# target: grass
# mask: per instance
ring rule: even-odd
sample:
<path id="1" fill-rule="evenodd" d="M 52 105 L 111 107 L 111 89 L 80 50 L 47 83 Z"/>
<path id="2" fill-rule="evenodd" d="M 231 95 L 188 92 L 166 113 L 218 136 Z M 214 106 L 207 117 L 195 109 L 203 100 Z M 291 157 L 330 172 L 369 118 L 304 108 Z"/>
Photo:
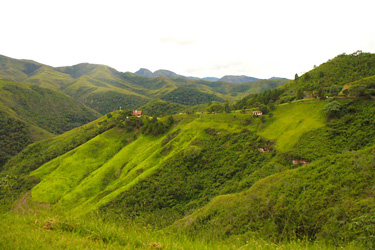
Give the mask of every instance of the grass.
<path id="1" fill-rule="evenodd" d="M 55 212 L 35 208 L 30 211 L 25 213 L 15 212 L 0 213 L 0 249 L 26 249 L 30 250 L 57 249 L 133 249 L 153 249 L 176 250 L 218 250 L 223 249 L 254 250 L 266 249 L 273 250 L 296 250 L 301 249 L 310 250 L 318 250 L 333 249 L 332 247 L 319 243 L 312 244 L 307 241 L 296 241 L 277 244 L 250 237 L 246 239 L 240 238 L 233 238 L 227 241 L 223 241 L 219 240 L 209 241 L 199 238 L 191 238 L 185 235 L 168 233 L 161 231 L 154 231 L 149 228 L 140 226 L 131 222 L 120 224 L 109 222 L 105 222 L 96 216 L 77 218 L 70 218 L 64 217 Z M 339 249 L 361 249 L 353 245 L 350 245 Z"/>
<path id="2" fill-rule="evenodd" d="M 264 128 L 259 131 L 258 134 L 270 140 L 276 140 L 275 146 L 277 151 L 286 152 L 292 149 L 293 147 L 304 133 L 314 130 L 321 127 L 325 126 L 325 116 L 322 110 L 326 102 L 318 102 L 314 101 L 312 102 L 296 102 L 289 104 L 280 105 L 277 109 L 273 111 L 274 117 L 268 120 L 264 126 Z"/>
<path id="3" fill-rule="evenodd" d="M 84 178 L 101 166 L 120 150 L 124 143 L 122 140 L 126 134 L 122 133 L 117 133 L 112 129 L 96 137 L 88 142 L 69 152 L 43 165 L 30 175 L 42 179 L 41 183 L 32 189 L 32 196 L 35 201 L 46 203 L 54 203 L 71 190 L 75 188 Z"/>

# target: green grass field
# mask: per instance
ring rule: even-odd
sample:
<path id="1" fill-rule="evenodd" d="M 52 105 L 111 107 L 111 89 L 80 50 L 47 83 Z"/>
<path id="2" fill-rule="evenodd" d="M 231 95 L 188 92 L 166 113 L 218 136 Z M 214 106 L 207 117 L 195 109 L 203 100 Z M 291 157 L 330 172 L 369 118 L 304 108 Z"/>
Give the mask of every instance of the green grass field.
<path id="1" fill-rule="evenodd" d="M 305 133 L 324 126 L 325 124 L 325 116 L 322 110 L 325 104 L 327 103 L 314 101 L 312 102 L 296 102 L 289 104 L 280 105 L 277 109 L 273 111 L 274 117 L 266 122 L 265 127 L 258 132 L 258 134 L 270 140 L 276 140 L 275 146 L 277 151 L 285 152 L 289 151 L 297 143 L 301 136 Z"/>

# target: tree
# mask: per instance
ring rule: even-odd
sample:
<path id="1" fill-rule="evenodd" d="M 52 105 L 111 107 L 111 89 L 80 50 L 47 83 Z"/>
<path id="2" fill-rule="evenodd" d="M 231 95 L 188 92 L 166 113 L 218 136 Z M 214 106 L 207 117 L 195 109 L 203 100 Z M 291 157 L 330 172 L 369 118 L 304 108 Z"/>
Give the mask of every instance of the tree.
<path id="1" fill-rule="evenodd" d="M 305 73 L 303 77 L 304 77 L 304 80 L 309 81 L 311 79 L 311 75 L 310 77 L 309 73 Z"/>
<path id="2" fill-rule="evenodd" d="M 169 128 L 173 125 L 175 121 L 173 117 L 174 116 L 168 116 L 167 123 L 167 127 Z"/>
<path id="3" fill-rule="evenodd" d="M 226 101 L 225 104 L 224 109 L 226 113 L 230 113 L 231 111 L 228 101 Z"/>
<path id="4" fill-rule="evenodd" d="M 263 114 L 267 114 L 268 112 L 268 107 L 265 105 L 261 104 L 259 107 L 259 109 Z"/>
<path id="5" fill-rule="evenodd" d="M 325 98 L 325 94 L 323 88 L 319 88 L 317 95 L 320 100 L 324 100 Z"/>
<path id="6" fill-rule="evenodd" d="M 324 106 L 323 111 L 325 113 L 328 115 L 328 118 L 336 118 L 340 116 L 342 108 L 342 105 L 337 101 L 333 101 Z"/>
<path id="7" fill-rule="evenodd" d="M 301 88 L 297 90 L 297 98 L 295 99 L 299 100 L 304 98 L 305 97 L 303 89 L 301 89 Z"/>
<path id="8" fill-rule="evenodd" d="M 218 104 L 214 104 L 212 105 L 207 108 L 207 112 L 210 113 L 222 113 L 224 111 L 224 107 L 222 105 Z"/>
<path id="9" fill-rule="evenodd" d="M 298 80 L 299 78 L 298 74 L 296 72 L 295 76 L 295 80 Z"/>

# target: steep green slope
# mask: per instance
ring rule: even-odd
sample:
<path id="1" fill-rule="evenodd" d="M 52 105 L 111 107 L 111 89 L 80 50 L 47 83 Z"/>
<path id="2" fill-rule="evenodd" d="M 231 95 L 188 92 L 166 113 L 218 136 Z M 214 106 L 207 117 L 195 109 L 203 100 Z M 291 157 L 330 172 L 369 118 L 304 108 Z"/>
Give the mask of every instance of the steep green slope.
<path id="1" fill-rule="evenodd" d="M 25 123 L 11 117 L 8 117 L 1 113 L 0 114 L 0 169 L 11 157 L 15 155 L 28 145 L 32 140 L 30 133 L 26 124 Z"/>
<path id="2" fill-rule="evenodd" d="M 74 82 L 74 79 L 70 76 L 66 74 L 60 72 L 49 66 L 43 66 L 34 71 L 32 75 L 23 81 L 23 82 L 27 83 L 41 87 L 46 88 L 58 90 L 60 89 L 64 89 L 72 83 Z"/>
<path id="3" fill-rule="evenodd" d="M 344 241 L 349 242 L 355 239 L 369 246 L 373 246 L 372 234 L 373 226 L 372 221 L 375 206 L 372 187 L 375 179 L 374 172 L 374 146 L 368 149 L 325 158 L 300 168 L 273 175 L 256 183 L 247 191 L 237 194 L 217 197 L 204 207 L 193 214 L 174 224 L 172 228 L 193 234 L 206 233 L 211 233 L 217 236 L 251 234 L 274 240 L 302 238 L 307 237 L 313 240 L 324 240 L 336 244 Z"/>
<path id="4" fill-rule="evenodd" d="M 375 54 L 369 53 L 363 53 L 359 51 L 350 55 L 342 54 L 336 57 L 306 73 L 297 79 L 290 87 L 298 88 L 302 87 L 304 89 L 309 91 L 332 86 L 333 85 L 337 85 L 342 86 L 351 82 L 359 80 L 363 78 L 375 75 Z"/>
<path id="5" fill-rule="evenodd" d="M 27 60 L 18 60 L 14 59 L 1 55 L 0 56 L 0 79 L 15 81 L 22 81 L 26 79 L 31 75 L 38 69 L 44 65 L 41 64 L 33 61 Z"/>
<path id="6" fill-rule="evenodd" d="M 52 137 L 55 134 L 64 132 L 71 129 L 82 125 L 99 117 L 99 114 L 71 98 L 61 93 L 52 90 L 15 82 L 0 80 L 0 152 L 0 167 L 8 160 L 32 142 Z"/>
<path id="7" fill-rule="evenodd" d="M 375 99 L 375 72 L 374 68 L 375 62 L 375 54 L 369 53 L 364 53 L 358 51 L 350 55 L 342 54 L 324 63 L 301 76 L 296 75 L 296 79 L 288 83 L 273 90 L 267 90 L 260 94 L 251 94 L 242 98 L 234 105 L 237 109 L 250 108 L 259 108 L 263 105 L 277 104 L 290 102 L 295 100 L 306 99 L 316 99 L 323 100 L 327 98 L 350 98 Z"/>
<path id="8" fill-rule="evenodd" d="M 15 113 L 17 117 L 28 123 L 38 126 L 52 133 L 60 133 L 64 132 L 93 120 L 94 119 L 99 117 L 99 114 L 60 92 L 20 83 L 5 81 L 0 81 L 0 102 Z"/>
<path id="9" fill-rule="evenodd" d="M 273 111 L 274 115 L 272 119 L 268 120 L 264 129 L 258 130 L 258 134 L 270 140 L 276 140 L 275 146 L 276 150 L 283 152 L 287 151 L 293 148 L 300 138 L 302 136 L 307 132 L 311 131 L 324 126 L 326 117 L 322 111 L 326 103 L 322 102 L 303 102 L 301 103 L 296 103 L 280 105 L 277 109 Z"/>

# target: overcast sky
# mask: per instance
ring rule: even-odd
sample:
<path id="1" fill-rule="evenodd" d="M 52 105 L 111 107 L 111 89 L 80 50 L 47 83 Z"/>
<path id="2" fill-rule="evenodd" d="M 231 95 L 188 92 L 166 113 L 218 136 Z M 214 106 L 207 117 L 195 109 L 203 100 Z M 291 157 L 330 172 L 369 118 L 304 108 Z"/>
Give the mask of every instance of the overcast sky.
<path id="1" fill-rule="evenodd" d="M 68 66 L 84 62 L 104 64 L 123 72 L 127 71 L 134 72 L 143 67 L 154 71 L 158 69 L 167 69 L 183 75 L 203 77 L 208 76 L 221 77 L 225 75 L 246 75 L 261 78 L 268 78 L 275 76 L 293 78 L 295 73 L 301 74 L 312 69 L 314 65 L 319 65 L 341 53 L 349 54 L 359 50 L 375 53 L 374 0 L 339 1 L 321 0 L 308 1 L 276 0 L 230 0 L 226 1 L 214 0 L 147 0 L 118 1 L 110 0 L 100 1 L 66 0 L 62 1 L 18 0 L 1 0 L 0 5 L 1 12 L 0 19 L 1 27 L 0 54 L 19 59 L 30 59 L 52 66 Z"/>

